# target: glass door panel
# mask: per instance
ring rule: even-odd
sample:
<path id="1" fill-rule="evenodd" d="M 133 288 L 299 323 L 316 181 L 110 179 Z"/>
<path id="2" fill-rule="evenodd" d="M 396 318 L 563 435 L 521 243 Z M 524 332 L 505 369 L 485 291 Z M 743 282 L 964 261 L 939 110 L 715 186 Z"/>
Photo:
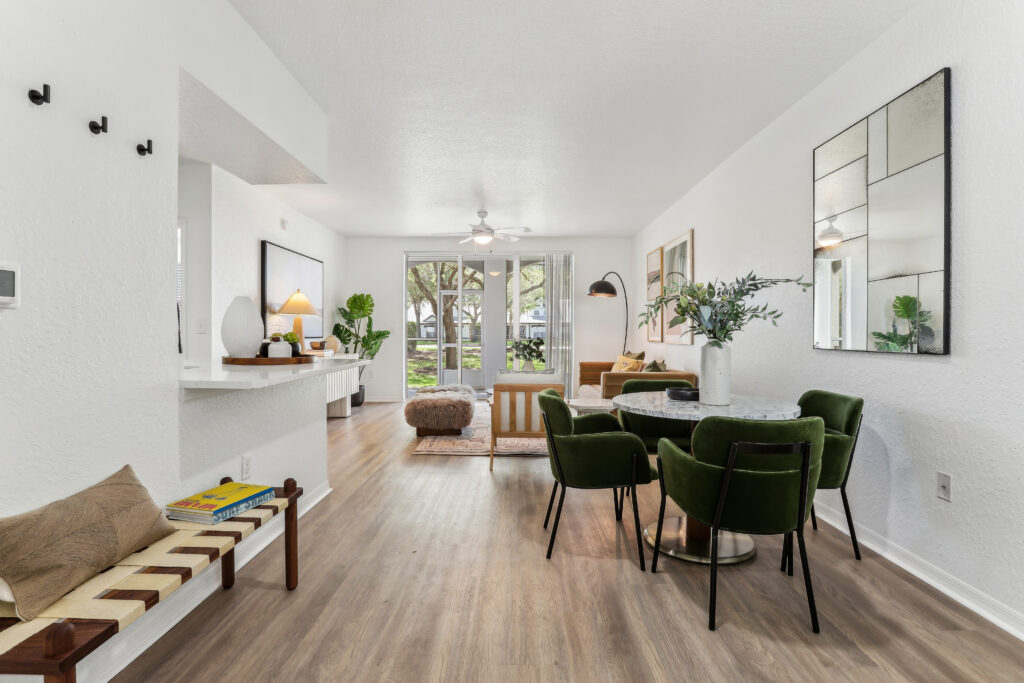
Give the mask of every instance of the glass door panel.
<path id="1" fill-rule="evenodd" d="M 447 291 L 441 290 L 440 295 L 442 325 L 440 327 L 440 342 L 438 366 L 439 383 L 445 385 L 460 384 L 460 343 L 458 329 L 460 323 L 459 296 L 457 291 Z"/>

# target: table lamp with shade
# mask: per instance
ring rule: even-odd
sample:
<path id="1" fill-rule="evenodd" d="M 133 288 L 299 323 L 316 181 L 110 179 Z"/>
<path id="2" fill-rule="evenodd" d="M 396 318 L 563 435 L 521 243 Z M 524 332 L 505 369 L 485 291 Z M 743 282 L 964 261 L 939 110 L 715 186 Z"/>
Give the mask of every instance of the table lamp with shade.
<path id="1" fill-rule="evenodd" d="M 301 350 L 305 350 L 305 342 L 304 338 L 302 316 L 307 315 L 319 316 L 320 312 L 315 307 L 307 296 L 297 289 L 277 311 L 276 314 L 283 314 L 294 315 L 293 327 L 293 331 L 298 338 L 298 342 Z"/>

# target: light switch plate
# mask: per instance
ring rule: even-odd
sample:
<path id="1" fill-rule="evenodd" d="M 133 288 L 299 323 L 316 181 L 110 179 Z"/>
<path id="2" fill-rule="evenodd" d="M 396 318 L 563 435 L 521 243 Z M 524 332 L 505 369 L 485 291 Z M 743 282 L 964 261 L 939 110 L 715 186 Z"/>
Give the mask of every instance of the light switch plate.
<path id="1" fill-rule="evenodd" d="M 937 475 L 937 487 L 936 494 L 938 498 L 946 501 L 951 502 L 951 477 L 948 473 L 938 472 Z"/>

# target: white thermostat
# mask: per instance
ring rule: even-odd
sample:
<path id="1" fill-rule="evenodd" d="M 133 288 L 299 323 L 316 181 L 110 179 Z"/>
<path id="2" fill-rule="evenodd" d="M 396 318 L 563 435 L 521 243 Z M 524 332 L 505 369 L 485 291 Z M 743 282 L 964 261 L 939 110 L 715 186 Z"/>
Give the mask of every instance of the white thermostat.
<path id="1" fill-rule="evenodd" d="M 20 291 L 21 287 L 19 266 L 10 263 L 0 262 L 0 307 L 6 307 L 11 308 L 19 306 L 20 302 Z"/>

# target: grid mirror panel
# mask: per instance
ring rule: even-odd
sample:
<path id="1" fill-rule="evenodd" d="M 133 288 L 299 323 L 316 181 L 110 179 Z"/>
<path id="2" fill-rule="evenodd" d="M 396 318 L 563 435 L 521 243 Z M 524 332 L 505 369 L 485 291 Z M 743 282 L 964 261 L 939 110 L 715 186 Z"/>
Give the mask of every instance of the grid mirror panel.
<path id="1" fill-rule="evenodd" d="M 944 69 L 842 132 L 814 150 L 813 269 L 815 286 L 813 344 L 818 349 L 924 354 L 949 354 L 949 107 L 949 69 Z"/>

